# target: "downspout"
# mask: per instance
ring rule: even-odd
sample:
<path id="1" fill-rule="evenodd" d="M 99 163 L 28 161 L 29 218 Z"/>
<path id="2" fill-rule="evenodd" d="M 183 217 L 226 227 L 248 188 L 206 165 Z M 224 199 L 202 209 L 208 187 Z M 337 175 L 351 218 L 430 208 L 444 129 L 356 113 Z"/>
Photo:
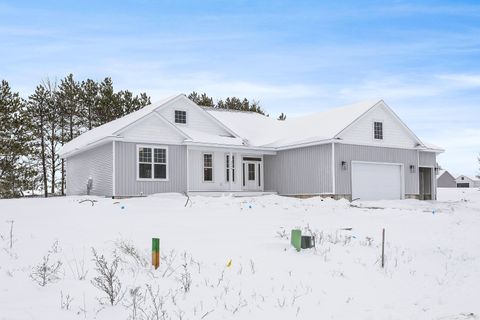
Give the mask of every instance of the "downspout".
<path id="1" fill-rule="evenodd" d="M 187 144 L 186 149 L 186 173 L 187 177 L 186 178 L 187 182 L 186 191 L 188 194 L 189 190 L 189 183 L 190 179 L 189 174 L 190 176 L 189 169 L 189 148 Z"/>
<path id="2" fill-rule="evenodd" d="M 116 149 L 115 148 L 115 140 L 113 140 L 112 143 L 112 198 L 114 198 L 116 194 L 116 190 L 115 186 L 116 182 L 115 175 L 116 171 L 115 160 Z"/>
<path id="3" fill-rule="evenodd" d="M 332 142 L 332 151 L 331 160 L 332 178 L 332 195 L 335 195 L 336 193 L 335 175 L 335 144 L 336 143 Z"/>

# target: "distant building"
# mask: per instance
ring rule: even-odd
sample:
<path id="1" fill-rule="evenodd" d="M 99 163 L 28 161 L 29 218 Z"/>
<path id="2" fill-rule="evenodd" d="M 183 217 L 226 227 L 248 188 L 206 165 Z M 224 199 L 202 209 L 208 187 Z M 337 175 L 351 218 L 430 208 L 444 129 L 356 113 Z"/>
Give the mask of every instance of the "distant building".
<path id="1" fill-rule="evenodd" d="M 459 175 L 455 180 L 458 188 L 469 188 L 480 187 L 480 180 L 471 178 L 467 176 L 463 175 Z"/>
<path id="2" fill-rule="evenodd" d="M 455 177 L 446 170 L 440 170 L 437 176 L 437 187 L 442 188 L 455 188 L 457 187 L 457 183 Z"/>

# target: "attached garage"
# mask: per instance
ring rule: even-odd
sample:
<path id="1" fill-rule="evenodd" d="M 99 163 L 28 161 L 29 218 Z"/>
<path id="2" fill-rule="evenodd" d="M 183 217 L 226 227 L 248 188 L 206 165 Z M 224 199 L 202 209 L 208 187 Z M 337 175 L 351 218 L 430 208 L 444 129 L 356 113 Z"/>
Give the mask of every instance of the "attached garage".
<path id="1" fill-rule="evenodd" d="M 352 175 L 351 179 L 352 187 L 352 199 L 367 200 L 387 200 L 404 199 L 403 173 L 403 168 L 402 164 L 392 163 L 364 162 L 356 161 L 352 161 L 351 168 Z"/>

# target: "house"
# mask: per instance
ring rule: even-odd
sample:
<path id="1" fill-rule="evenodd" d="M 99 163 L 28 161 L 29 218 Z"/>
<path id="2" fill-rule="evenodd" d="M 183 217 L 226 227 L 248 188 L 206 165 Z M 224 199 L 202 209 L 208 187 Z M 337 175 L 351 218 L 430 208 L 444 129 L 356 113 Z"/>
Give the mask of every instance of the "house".
<path id="1" fill-rule="evenodd" d="M 455 177 L 446 170 L 440 170 L 437 176 L 437 187 L 442 188 L 455 188 L 457 187 L 457 183 Z"/>
<path id="2" fill-rule="evenodd" d="M 62 158 L 66 159 L 66 188 L 68 196 L 86 194 L 117 197 L 138 196 L 165 192 L 216 193 L 269 192 L 292 196 L 318 195 L 367 200 L 376 199 L 401 199 L 405 198 L 436 199 L 436 156 L 442 149 L 421 141 L 382 100 L 363 102 L 310 115 L 281 121 L 255 113 L 233 111 L 199 107 L 184 95 L 177 95 L 145 107 L 140 110 L 86 132 L 65 145 L 60 152 Z"/>
<path id="3" fill-rule="evenodd" d="M 469 188 L 480 187 L 480 180 L 474 179 L 464 175 L 460 175 L 455 179 L 456 183 L 456 186 L 459 188 Z"/>

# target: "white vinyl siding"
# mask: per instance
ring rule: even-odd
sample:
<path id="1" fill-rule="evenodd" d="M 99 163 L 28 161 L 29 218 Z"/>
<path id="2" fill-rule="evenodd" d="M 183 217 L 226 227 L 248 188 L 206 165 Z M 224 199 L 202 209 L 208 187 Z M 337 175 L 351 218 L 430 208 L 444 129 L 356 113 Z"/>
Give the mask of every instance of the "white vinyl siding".
<path id="1" fill-rule="evenodd" d="M 175 144 L 179 144 L 183 142 L 185 138 L 173 127 L 173 124 L 169 124 L 155 114 L 152 114 L 134 124 L 121 133 L 121 136 L 128 142 L 156 143 Z"/>
<path id="2" fill-rule="evenodd" d="M 188 118 L 186 124 L 181 124 L 180 128 L 183 126 L 200 131 L 211 134 L 225 136 L 230 136 L 230 134 L 211 116 L 206 112 L 197 106 L 191 104 L 183 99 L 179 99 L 167 105 L 158 110 L 160 114 L 173 124 L 175 123 L 175 110 L 181 110 L 186 112 Z"/>
<path id="3" fill-rule="evenodd" d="M 354 123 L 338 136 L 344 141 L 357 144 L 368 145 L 378 145 L 392 147 L 409 148 L 413 148 L 416 146 L 417 142 L 404 127 L 384 106 L 380 104 L 372 109 L 362 117 L 358 121 Z M 373 130 L 374 122 L 382 122 L 382 131 L 383 139 L 375 139 Z"/>
<path id="4" fill-rule="evenodd" d="M 92 178 L 92 188 L 90 192 L 91 195 L 102 196 L 112 196 L 113 159 L 112 154 L 112 143 L 110 142 L 102 145 L 82 152 L 66 158 L 66 195 L 87 195 L 87 183 L 89 178 Z"/>

